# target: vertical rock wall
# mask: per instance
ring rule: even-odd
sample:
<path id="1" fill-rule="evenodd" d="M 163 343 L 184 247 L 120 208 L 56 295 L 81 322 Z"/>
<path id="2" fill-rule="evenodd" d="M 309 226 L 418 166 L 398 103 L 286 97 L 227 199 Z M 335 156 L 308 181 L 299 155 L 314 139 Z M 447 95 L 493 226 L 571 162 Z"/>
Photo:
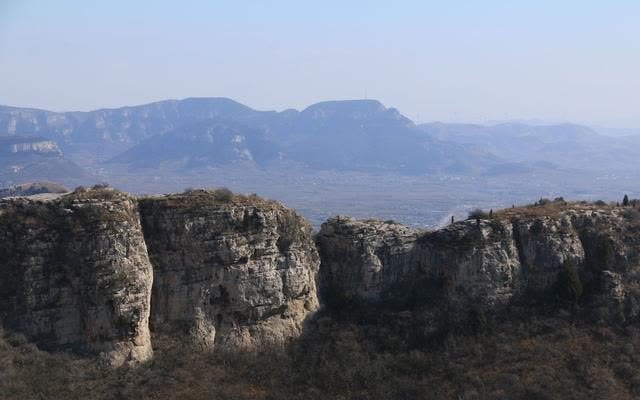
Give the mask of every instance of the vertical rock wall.
<path id="1" fill-rule="evenodd" d="M 154 329 L 170 331 L 180 336 L 187 334 L 196 342 L 207 348 L 255 348 L 263 345 L 280 344 L 299 335 L 305 320 L 318 306 L 315 282 L 315 276 L 319 266 L 319 258 L 311 236 L 311 226 L 292 211 L 272 202 L 239 196 L 218 196 L 214 192 L 199 191 L 189 194 L 142 199 L 140 203 L 141 217 L 155 277 L 152 300 L 152 325 Z"/>
<path id="2" fill-rule="evenodd" d="M 112 364 L 118 365 L 128 361 L 142 361 L 150 358 L 152 354 L 148 324 L 152 278 L 152 271 L 138 217 L 136 201 L 126 195 L 110 190 L 103 190 L 99 192 L 69 194 L 54 200 L 13 199 L 0 202 L 0 310 L 0 320 L 4 327 L 20 332 L 46 350 L 74 350 L 83 353 L 100 354 Z"/>
<path id="3" fill-rule="evenodd" d="M 624 320 L 637 318 L 640 313 L 640 211 L 631 208 L 601 207 L 577 203 L 560 209 L 512 210 L 489 220 L 462 221 L 433 232 L 419 232 L 393 224 L 376 221 L 359 221 L 348 218 L 332 218 L 323 225 L 316 239 L 322 259 L 320 273 L 321 291 L 327 298 L 326 303 L 331 305 L 331 299 L 369 303 L 380 303 L 387 306 L 468 309 L 478 306 L 491 310 L 512 304 L 552 301 L 557 294 L 560 273 L 567 263 L 575 266 L 584 286 L 584 303 L 599 310 L 598 318 Z"/>

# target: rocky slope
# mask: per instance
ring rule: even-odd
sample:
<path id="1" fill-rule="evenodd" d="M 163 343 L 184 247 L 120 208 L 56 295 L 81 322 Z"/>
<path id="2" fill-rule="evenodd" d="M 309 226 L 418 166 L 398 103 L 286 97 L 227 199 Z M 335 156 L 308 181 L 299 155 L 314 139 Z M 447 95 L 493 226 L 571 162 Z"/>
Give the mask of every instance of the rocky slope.
<path id="1" fill-rule="evenodd" d="M 196 191 L 187 194 L 141 199 L 140 208 L 145 236 L 154 270 L 154 284 L 152 300 L 152 324 L 155 329 L 171 331 L 181 336 L 186 334 L 203 347 L 253 348 L 270 344 L 280 344 L 300 335 L 304 321 L 318 306 L 315 283 L 319 260 L 311 235 L 311 226 L 295 213 L 273 202 L 233 195 L 223 191 L 212 192 Z"/>
<path id="2" fill-rule="evenodd" d="M 119 365 L 127 361 L 142 361 L 150 358 L 152 354 L 148 324 L 152 278 L 152 272 L 140 226 L 136 201 L 126 195 L 110 190 L 78 192 L 47 201 L 25 198 L 0 201 L 0 312 L 0 320 L 5 328 L 20 332 L 43 348 L 53 350 L 74 350 L 84 353 L 101 353 L 111 364 Z"/>
<path id="3" fill-rule="evenodd" d="M 464 317 L 466 311 L 480 307 L 485 312 L 494 312 L 508 306 L 543 304 L 560 300 L 567 269 L 575 269 L 583 289 L 579 301 L 595 312 L 590 315 L 598 319 L 624 321 L 636 320 L 640 312 L 640 287 L 638 277 L 640 273 L 640 212 L 634 208 L 555 203 L 550 205 L 521 209 L 507 210 L 490 219 L 469 220 L 456 223 L 435 232 L 419 232 L 395 224 L 376 221 L 360 221 L 349 218 L 332 218 L 323 225 L 317 239 L 322 261 L 320 273 L 321 292 L 329 304 L 342 305 L 355 302 L 370 304 L 374 303 L 406 309 L 421 307 L 437 314 L 441 311 L 454 312 Z"/>

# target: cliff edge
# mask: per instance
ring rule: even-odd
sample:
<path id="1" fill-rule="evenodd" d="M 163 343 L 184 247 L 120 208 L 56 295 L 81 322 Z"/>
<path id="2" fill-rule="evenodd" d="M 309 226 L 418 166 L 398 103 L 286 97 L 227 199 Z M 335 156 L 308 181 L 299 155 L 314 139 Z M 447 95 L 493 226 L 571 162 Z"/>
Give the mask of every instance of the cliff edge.
<path id="1" fill-rule="evenodd" d="M 111 189 L 80 191 L 42 201 L 37 198 L 15 198 L 0 201 L 0 310 L 0 319 L 5 328 L 20 332 L 45 350 L 73 350 L 80 353 L 101 354 L 110 364 L 119 365 L 128 361 L 144 361 L 153 356 L 148 325 L 152 281 L 153 277 L 137 211 L 137 202 L 129 196 Z"/>
<path id="2" fill-rule="evenodd" d="M 253 348 L 284 343 L 300 335 L 305 319 L 318 308 L 315 279 L 319 264 L 319 259 L 311 234 L 311 226 L 294 212 L 275 202 L 230 193 L 223 190 L 212 191 L 196 190 L 188 193 L 140 199 L 140 210 L 143 228 L 154 272 L 151 321 L 153 328 L 188 337 L 205 348 Z"/>
<path id="3" fill-rule="evenodd" d="M 394 223 L 338 217 L 332 218 L 322 225 L 317 241 L 322 261 L 319 280 L 322 300 L 336 309 L 351 304 L 375 305 L 400 309 L 421 309 L 434 314 L 433 322 L 465 317 L 470 310 L 495 313 L 508 308 L 562 303 L 563 308 L 579 303 L 589 309 L 589 317 L 599 320 L 623 322 L 637 321 L 640 309 L 640 211 L 632 207 L 601 206 L 584 203 L 555 202 L 544 206 L 508 209 L 487 218 L 472 219 L 455 223 L 434 232 L 421 232 Z"/>

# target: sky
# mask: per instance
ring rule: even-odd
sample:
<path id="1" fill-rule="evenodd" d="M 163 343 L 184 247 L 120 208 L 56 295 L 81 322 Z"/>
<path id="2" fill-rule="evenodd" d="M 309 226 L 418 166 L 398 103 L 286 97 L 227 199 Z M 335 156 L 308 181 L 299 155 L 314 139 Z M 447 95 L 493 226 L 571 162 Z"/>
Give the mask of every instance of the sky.
<path id="1" fill-rule="evenodd" d="M 333 1 L 234 0 L 230 1 L 142 1 L 0 0 L 0 104 L 64 111 L 131 105 L 172 98 L 199 97 L 229 97 L 260 110 L 301 109 L 317 101 L 364 98 L 377 99 L 419 122 L 439 121 L 474 122 L 510 119 L 534 119 L 583 122 L 618 127 L 640 127 L 640 0 L 565 0 Z"/>

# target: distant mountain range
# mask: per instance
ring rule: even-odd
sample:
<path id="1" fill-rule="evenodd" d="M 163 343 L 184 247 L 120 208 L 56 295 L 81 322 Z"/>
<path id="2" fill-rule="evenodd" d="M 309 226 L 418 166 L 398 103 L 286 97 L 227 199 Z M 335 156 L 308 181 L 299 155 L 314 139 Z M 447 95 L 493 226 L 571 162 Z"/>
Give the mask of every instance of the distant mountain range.
<path id="1" fill-rule="evenodd" d="M 587 126 L 566 123 L 555 125 L 528 125 L 520 123 L 505 123 L 489 126 L 477 125 L 430 123 L 418 127 L 430 136 L 445 142 L 452 142 L 461 145 L 468 151 L 485 151 L 495 155 L 509 163 L 518 163 L 523 166 L 534 167 L 548 167 L 585 170 L 626 170 L 632 165 L 637 165 L 640 152 L 640 136 L 613 137 L 602 135 Z"/>
<path id="2" fill-rule="evenodd" d="M 6 172 L 40 167 L 49 175 L 31 179 L 55 179 L 56 172 L 66 176 L 84 176 L 98 165 L 119 164 L 131 170 L 153 168 L 184 174 L 191 170 L 212 166 L 230 166 L 266 169 L 276 166 L 291 165 L 304 169 L 406 174 L 485 175 L 521 174 L 549 169 L 602 170 L 620 171 L 637 166 L 640 156 L 640 136 L 611 137 L 602 135 L 585 126 L 570 124 L 545 125 L 517 123 L 489 125 L 433 123 L 417 125 L 393 108 L 388 108 L 374 100 L 331 101 L 314 104 L 303 110 L 257 111 L 227 98 L 191 98 L 183 100 L 169 100 L 138 106 L 82 112 L 54 112 L 34 109 L 0 106 L 0 143 L 2 179 L 15 183 L 17 178 L 7 179 Z M 22 143 L 21 151 L 9 152 L 5 149 L 17 140 Z"/>

